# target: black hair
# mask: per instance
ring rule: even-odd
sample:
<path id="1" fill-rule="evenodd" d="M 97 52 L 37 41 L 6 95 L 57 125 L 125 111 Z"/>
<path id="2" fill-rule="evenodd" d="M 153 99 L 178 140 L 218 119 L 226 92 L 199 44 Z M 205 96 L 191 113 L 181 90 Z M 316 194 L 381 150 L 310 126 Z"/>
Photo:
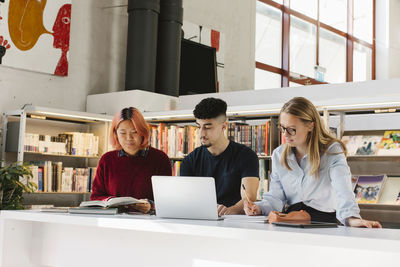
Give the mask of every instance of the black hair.
<path id="1" fill-rule="evenodd" d="M 124 120 L 131 120 L 133 116 L 133 108 L 131 107 L 127 107 L 129 108 L 125 108 L 121 110 L 121 119 Z"/>
<path id="2" fill-rule="evenodd" d="M 216 118 L 221 115 L 222 115 L 226 116 L 227 104 L 226 102 L 221 99 L 215 98 L 213 98 L 209 97 L 211 98 L 206 98 L 202 100 L 199 104 L 197 104 L 193 112 L 195 118 L 198 119 L 209 119 Z"/>

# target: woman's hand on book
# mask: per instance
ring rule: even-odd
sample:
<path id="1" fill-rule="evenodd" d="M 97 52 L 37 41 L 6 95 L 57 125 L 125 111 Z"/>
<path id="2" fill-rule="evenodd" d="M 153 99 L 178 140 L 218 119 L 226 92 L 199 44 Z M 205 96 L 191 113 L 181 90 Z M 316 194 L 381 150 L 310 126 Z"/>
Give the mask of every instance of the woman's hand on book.
<path id="1" fill-rule="evenodd" d="M 262 214 L 261 213 L 261 208 L 253 203 L 246 200 L 244 200 L 244 211 L 246 215 L 248 215 L 253 216 Z"/>
<path id="2" fill-rule="evenodd" d="M 375 228 L 382 228 L 381 224 L 377 221 L 364 220 L 359 218 L 354 217 L 350 217 L 346 219 L 346 221 L 347 225 L 353 227 L 358 227 Z"/>
<path id="3" fill-rule="evenodd" d="M 130 205 L 133 209 L 133 210 L 138 211 L 144 213 L 148 213 L 151 209 L 151 205 L 147 199 L 139 199 L 146 202 L 147 203 L 138 203 Z"/>

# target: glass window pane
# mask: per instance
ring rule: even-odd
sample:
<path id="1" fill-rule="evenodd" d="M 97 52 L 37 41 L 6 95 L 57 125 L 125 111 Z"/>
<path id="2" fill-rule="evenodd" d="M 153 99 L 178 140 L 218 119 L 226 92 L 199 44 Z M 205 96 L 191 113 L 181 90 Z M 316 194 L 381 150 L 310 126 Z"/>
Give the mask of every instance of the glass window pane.
<path id="1" fill-rule="evenodd" d="M 372 44 L 372 32 L 373 24 L 372 20 L 373 10 L 373 5 L 372 0 L 354 0 L 354 22 L 353 27 L 354 36 L 358 38 L 368 42 Z"/>
<path id="2" fill-rule="evenodd" d="M 346 38 L 326 30 L 320 28 L 319 61 L 319 65 L 326 69 L 324 76 L 326 82 L 331 83 L 339 83 L 346 82 Z"/>
<path id="3" fill-rule="evenodd" d="M 320 2 L 320 21 L 331 26 L 344 32 L 347 32 L 347 0 L 334 0 L 336 1 L 328 0 L 319 0 Z"/>
<path id="4" fill-rule="evenodd" d="M 281 18 L 282 14 L 281 10 L 272 7 L 260 2 L 257 2 L 256 23 L 256 28 L 255 57 L 257 61 L 281 68 L 281 54 L 282 26 Z"/>
<path id="5" fill-rule="evenodd" d="M 289 82 L 289 87 L 299 87 L 304 85 L 297 83 L 293 82 Z"/>
<path id="6" fill-rule="evenodd" d="M 371 80 L 372 78 L 372 49 L 355 42 L 354 44 L 353 61 L 353 81 L 362 81 Z"/>
<path id="7" fill-rule="evenodd" d="M 260 69 L 256 68 L 255 71 L 255 88 L 256 90 L 261 89 L 280 88 L 281 86 L 281 75 L 267 71 Z"/>
<path id="8" fill-rule="evenodd" d="M 317 19 L 317 0 L 291 0 L 290 3 L 290 9 L 294 10 L 305 15 L 310 17 L 314 19 Z"/>
<path id="9" fill-rule="evenodd" d="M 304 75 L 310 77 L 314 77 L 314 68 L 316 61 L 316 28 L 314 25 L 307 22 L 299 19 L 291 15 L 290 20 L 291 20 L 290 25 L 290 71 Z"/>

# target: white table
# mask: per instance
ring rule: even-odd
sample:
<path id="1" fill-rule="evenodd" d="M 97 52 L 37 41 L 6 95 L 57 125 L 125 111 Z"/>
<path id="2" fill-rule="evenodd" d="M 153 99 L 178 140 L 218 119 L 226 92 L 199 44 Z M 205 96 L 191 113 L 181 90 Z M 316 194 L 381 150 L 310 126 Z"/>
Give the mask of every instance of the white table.
<path id="1" fill-rule="evenodd" d="M 298 266 L 400 266 L 400 230 L 384 229 L 364 229 L 344 227 L 334 228 L 307 229 L 279 227 L 261 223 L 242 223 L 218 221 L 178 220 L 159 219 L 151 217 L 140 218 L 123 215 L 112 216 L 57 214 L 29 211 L 0 211 L 0 262 L 3 267 L 16 266 L 31 267 L 58 266 L 111 266 L 174 266 L 211 267 Z"/>

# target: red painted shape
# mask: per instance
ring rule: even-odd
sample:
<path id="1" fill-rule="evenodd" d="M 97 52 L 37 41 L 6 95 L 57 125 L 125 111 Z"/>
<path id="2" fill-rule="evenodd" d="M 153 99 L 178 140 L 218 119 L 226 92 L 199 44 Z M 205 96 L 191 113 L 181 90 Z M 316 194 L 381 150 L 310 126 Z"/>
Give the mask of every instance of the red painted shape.
<path id="1" fill-rule="evenodd" d="M 68 74 L 68 60 L 66 56 L 66 53 L 62 53 L 61 57 L 56 67 L 54 74 L 60 76 L 67 76 Z"/>
<path id="2" fill-rule="evenodd" d="M 71 4 L 66 4 L 61 7 L 59 11 L 56 19 L 53 26 L 53 38 L 54 36 L 53 47 L 58 48 L 62 50 L 62 54 L 60 59 L 56 67 L 54 74 L 61 76 L 68 76 L 68 64 L 67 53 L 69 50 L 70 28 L 71 18 Z"/>
<path id="3" fill-rule="evenodd" d="M 211 30 L 211 46 L 215 48 L 216 48 L 217 53 L 219 51 L 220 41 L 220 33 L 219 31 Z"/>
<path id="4" fill-rule="evenodd" d="M 12 48 L 11 47 L 9 43 L 5 48 L 8 49 Z"/>
<path id="5" fill-rule="evenodd" d="M 3 42 L 3 36 L 0 36 L 0 44 L 4 43 Z"/>

